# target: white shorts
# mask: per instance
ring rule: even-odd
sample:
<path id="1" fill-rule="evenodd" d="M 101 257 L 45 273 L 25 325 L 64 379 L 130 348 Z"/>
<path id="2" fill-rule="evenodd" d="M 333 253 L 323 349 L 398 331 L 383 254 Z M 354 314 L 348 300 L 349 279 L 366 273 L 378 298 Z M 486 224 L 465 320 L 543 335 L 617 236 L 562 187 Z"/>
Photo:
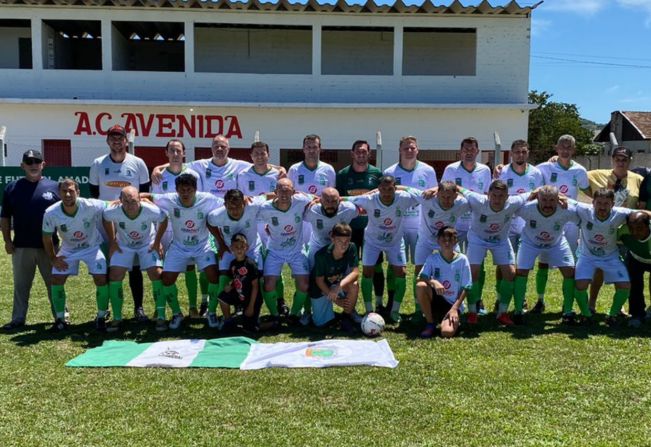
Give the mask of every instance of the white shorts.
<path id="1" fill-rule="evenodd" d="M 250 248 L 245 255 L 255 262 L 259 270 L 262 270 L 263 266 L 263 261 L 259 245 L 258 247 Z M 234 255 L 230 252 L 225 252 L 223 256 L 219 261 L 219 271 L 227 271 L 229 267 L 231 262 L 235 259 Z"/>
<path id="2" fill-rule="evenodd" d="M 163 270 L 167 272 L 185 272 L 188 265 L 196 264 L 198 269 L 202 271 L 207 267 L 212 265 L 216 265 L 216 255 L 212 250 L 208 242 L 202 246 L 190 250 L 180 247 L 177 243 L 173 242 L 170 246 L 165 256 Z"/>
<path id="3" fill-rule="evenodd" d="M 65 257 L 65 261 L 68 265 L 67 269 L 62 271 L 58 270 L 54 267 L 52 269 L 52 275 L 78 275 L 80 261 L 83 261 L 86 265 L 90 274 L 96 275 L 107 274 L 107 263 L 106 258 L 99 246 L 96 247 L 92 247 L 78 251 L 72 252 L 61 249 L 57 256 L 61 257 L 61 256 Z"/>
<path id="4" fill-rule="evenodd" d="M 572 253 L 576 253 L 579 241 L 579 227 L 575 223 L 569 222 L 564 225 L 564 229 L 563 229 L 565 237 L 571 249 Z"/>
<path id="5" fill-rule="evenodd" d="M 469 237 L 468 244 L 467 257 L 471 265 L 478 265 L 482 264 L 488 251 L 492 252 L 493 262 L 496 265 L 515 265 L 515 256 L 510 242 L 508 238 L 498 243 L 488 243 L 480 240 L 472 236 Z"/>
<path id="6" fill-rule="evenodd" d="M 577 281 L 582 280 L 593 280 L 595 269 L 602 269 L 604 276 L 604 282 L 607 284 L 623 282 L 630 282 L 629 275 L 626 267 L 619 257 L 619 252 L 615 253 L 605 257 L 599 258 L 588 255 L 579 254 L 577 258 L 575 278 Z"/>
<path id="7" fill-rule="evenodd" d="M 404 228 L 404 234 L 403 238 L 405 245 L 405 249 L 406 259 L 411 261 L 412 265 L 415 261 L 415 255 L 418 238 L 418 228 Z"/>
<path id="8" fill-rule="evenodd" d="M 303 226 L 302 230 L 303 234 L 303 246 L 307 246 L 311 237 L 312 230 L 312 226 L 309 222 L 303 221 Z"/>
<path id="9" fill-rule="evenodd" d="M 520 235 L 519 233 L 510 233 L 508 237 L 515 254 L 517 255 L 518 252 L 521 244 L 521 240 Z"/>
<path id="10" fill-rule="evenodd" d="M 424 237 L 420 236 L 418 240 L 415 248 L 414 265 L 424 265 L 426 260 L 428 256 L 432 254 L 434 250 L 439 250 L 439 246 L 437 242 L 432 241 L 429 237 Z"/>
<path id="11" fill-rule="evenodd" d="M 294 251 L 278 253 L 269 249 L 264 260 L 264 276 L 281 276 L 283 264 L 288 264 L 293 275 L 298 276 L 306 276 L 310 273 L 307 256 L 301 251 Z"/>
<path id="12" fill-rule="evenodd" d="M 557 267 L 574 267 L 574 257 L 571 249 L 564 237 L 558 244 L 544 248 L 538 247 L 523 240 L 521 243 L 520 248 L 517 254 L 517 269 L 529 270 L 533 269 L 537 257 L 544 257 L 550 263 Z"/>
<path id="13" fill-rule="evenodd" d="M 131 272 L 133 265 L 140 265 L 141 270 L 147 270 L 153 267 L 162 267 L 163 263 L 157 251 L 154 250 L 150 251 L 150 247 L 146 246 L 139 249 L 136 249 L 120 247 L 123 252 L 116 252 L 111 256 L 110 263 L 110 267 L 121 267 L 126 268 Z"/>
<path id="14" fill-rule="evenodd" d="M 382 248 L 378 247 L 371 242 L 365 239 L 364 241 L 362 257 L 362 266 L 375 266 L 381 253 L 384 252 L 386 256 L 389 265 L 396 266 L 406 266 L 406 261 L 404 240 L 402 237 L 398 243 L 391 247 L 386 247 Z"/>

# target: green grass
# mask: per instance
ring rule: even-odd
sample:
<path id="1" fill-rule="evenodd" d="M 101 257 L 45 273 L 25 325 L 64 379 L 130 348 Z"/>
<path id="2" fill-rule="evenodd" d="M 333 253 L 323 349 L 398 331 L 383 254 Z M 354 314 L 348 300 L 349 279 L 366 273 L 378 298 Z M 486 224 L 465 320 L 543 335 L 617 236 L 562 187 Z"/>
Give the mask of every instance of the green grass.
<path id="1" fill-rule="evenodd" d="M 464 333 L 454 340 L 419 340 L 416 327 L 388 328 L 384 333 L 400 363 L 396 369 L 348 368 L 297 370 L 273 369 L 245 372 L 235 370 L 66 369 L 64 363 L 91 347 L 100 345 L 104 338 L 94 334 L 90 323 L 95 311 L 94 289 L 88 276 L 71 278 L 67 287 L 74 327 L 67 335 L 53 335 L 45 331 L 50 324 L 44 288 L 39 282 L 35 288 L 28 318 L 30 326 L 23 332 L 0 334 L 0 446 L 78 446 L 293 445 L 327 446 L 340 445 L 448 445 L 469 446 L 524 445 L 650 445 L 651 371 L 650 330 L 609 329 L 601 323 L 592 329 L 560 327 L 560 274 L 550 274 L 548 314 L 529 318 L 527 326 L 504 330 L 493 323 L 494 314 L 484 318 L 477 333 Z M 10 258 L 0 255 L 0 322 L 10 319 L 12 290 Z M 302 340 L 341 336 L 337 331 L 298 331 L 260 337 L 263 342 Z M 118 338 L 153 341 L 159 338 L 153 329 L 131 324 Z M 212 336 L 197 321 L 180 333 L 179 338 Z M 605 287 L 598 307 L 603 312 L 610 303 L 611 287 Z M 494 301 L 493 281 L 489 279 L 484 296 L 488 306 Z M 409 290 L 404 313 L 413 312 L 413 299 Z M 533 303 L 532 276 L 528 300 Z M 148 297 L 148 312 L 154 310 Z"/>

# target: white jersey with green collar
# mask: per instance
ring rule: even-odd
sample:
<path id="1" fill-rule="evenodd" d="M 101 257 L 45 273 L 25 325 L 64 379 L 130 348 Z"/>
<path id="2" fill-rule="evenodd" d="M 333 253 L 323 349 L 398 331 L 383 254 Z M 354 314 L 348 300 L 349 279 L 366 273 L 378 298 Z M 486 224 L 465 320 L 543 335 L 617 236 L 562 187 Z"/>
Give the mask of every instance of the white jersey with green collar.
<path id="1" fill-rule="evenodd" d="M 384 171 L 384 175 L 390 175 L 394 177 L 397 185 L 402 185 L 421 190 L 432 188 L 438 185 L 436 173 L 432 167 L 423 162 L 417 161 L 416 166 L 411 171 L 404 168 L 398 163 L 391 166 Z M 407 211 L 404 224 L 406 229 L 418 229 L 420 222 L 420 206 L 415 206 Z"/>
<path id="2" fill-rule="evenodd" d="M 453 206 L 447 209 L 443 209 L 440 204 L 438 198 L 425 199 L 421 196 L 418 197 L 421 207 L 421 213 L 418 237 L 428 241 L 434 245 L 438 245 L 437 239 L 438 231 L 442 228 L 446 226 L 454 227 L 459 217 L 470 212 L 470 207 L 467 200 L 463 196 L 458 195 L 453 204 Z"/>
<path id="3" fill-rule="evenodd" d="M 579 220 L 577 215 L 575 206 L 571 205 L 566 209 L 559 206 L 553 214 L 549 216 L 544 216 L 540 211 L 538 207 L 538 201 L 534 200 L 525 204 L 517 213 L 516 215 L 523 220 L 524 225 L 521 234 L 522 241 L 539 248 L 548 248 L 556 245 L 560 242 L 564 235 L 563 230 L 564 225 L 568 222 L 572 222 L 577 224 Z"/>
<path id="4" fill-rule="evenodd" d="M 573 202 L 576 203 L 576 211 L 579 218 L 580 240 L 578 251 L 580 255 L 600 258 L 609 256 L 618 253 L 617 242 L 617 231 L 620 226 L 625 223 L 628 215 L 634 211 L 627 208 L 617 207 L 613 207 L 609 215 L 605 220 L 601 220 L 597 217 L 593 207 L 587 204 Z"/>
<path id="5" fill-rule="evenodd" d="M 351 197 L 348 199 L 356 205 L 365 210 L 368 217 L 368 225 L 365 230 L 364 236 L 364 240 L 374 244 L 375 246 L 383 248 L 391 248 L 400 243 L 404 233 L 404 217 L 408 209 L 419 203 L 418 199 L 420 191 L 411 189 L 407 191 L 396 191 L 392 204 L 386 205 L 381 202 L 379 192 Z"/>
<path id="6" fill-rule="evenodd" d="M 333 167 L 325 162 L 319 161 L 317 166 L 313 169 L 308 168 L 304 162 L 296 163 L 290 167 L 287 173 L 288 178 L 293 182 L 295 190 L 306 193 L 320 196 L 323 189 L 327 187 L 336 187 L 336 173 Z"/>
<path id="7" fill-rule="evenodd" d="M 279 171 L 278 169 L 272 167 L 263 174 L 258 174 L 255 170 L 253 165 L 238 173 L 237 188 L 248 196 L 255 196 L 264 194 L 274 192 L 278 181 Z"/>
<path id="8" fill-rule="evenodd" d="M 487 193 L 492 179 L 491 171 L 489 167 L 481 163 L 476 163 L 472 171 L 468 171 L 463 165 L 461 161 L 457 161 L 448 165 L 445 169 L 441 181 L 450 181 L 470 191 L 480 193 Z M 470 224 L 470 212 L 459 217 L 456 228 L 459 231 L 465 232 L 469 230 Z"/>
<path id="9" fill-rule="evenodd" d="M 261 206 L 258 215 L 258 221 L 266 223 L 269 234 L 268 249 L 277 252 L 283 252 L 300 251 L 303 246 L 303 226 L 305 209 L 308 203 L 312 200 L 312 196 L 303 194 L 293 194 L 290 207 L 285 211 L 278 209 L 273 200 L 267 201 Z"/>
<path id="10" fill-rule="evenodd" d="M 95 199 L 78 198 L 76 203 L 77 209 L 72 216 L 64 212 L 62 200 L 56 203 L 47 208 L 44 214 L 42 229 L 43 233 L 50 235 L 58 230 L 58 234 L 61 240 L 61 249 L 68 252 L 74 252 L 84 250 L 91 247 L 99 247 L 102 242 L 102 238 L 98 230 L 102 217 L 102 213 L 107 206 L 107 202 Z"/>
<path id="11" fill-rule="evenodd" d="M 558 162 L 544 162 L 537 166 L 543 176 L 544 184 L 554 186 L 558 188 L 559 192 L 572 199 L 577 199 L 579 190 L 585 190 L 589 188 L 589 183 L 586 169 L 581 165 L 571 160 L 570 166 L 567 168 L 562 167 Z"/>
<path id="12" fill-rule="evenodd" d="M 475 193 L 464 189 L 462 192 L 464 196 L 468 201 L 471 211 L 471 221 L 468 235 L 470 244 L 472 237 L 484 242 L 497 244 L 508 239 L 508 234 L 512 218 L 516 213 L 527 201 L 529 193 L 511 196 L 508 197 L 502 210 L 496 212 L 490 207 L 489 200 L 487 195 Z"/>
<path id="13" fill-rule="evenodd" d="M 312 228 L 309 244 L 310 247 L 322 247 L 328 245 L 331 241 L 330 233 L 333 227 L 339 223 L 344 223 L 348 224 L 359 215 L 357 207 L 352 202 L 341 202 L 338 207 L 336 214 L 331 217 L 326 216 L 323 212 L 322 204 L 315 205 L 307 209 L 305 215 L 305 220 L 311 224 Z"/>
<path id="14" fill-rule="evenodd" d="M 210 212 L 224 205 L 223 199 L 214 196 L 208 193 L 197 192 L 194 203 L 190 207 L 185 207 L 181 202 L 177 193 L 173 193 L 157 195 L 153 195 L 154 202 L 158 206 L 167 214 L 173 233 L 173 244 L 182 249 L 190 251 L 202 246 L 208 242 L 210 233 L 207 228 L 207 217 Z"/>
<path id="15" fill-rule="evenodd" d="M 122 206 L 116 206 L 105 209 L 103 213 L 103 219 L 114 224 L 119 246 L 134 249 L 146 247 L 151 245 L 154 239 L 155 231 L 155 227 L 167 218 L 166 214 L 158 207 L 152 204 L 145 202 L 141 202 L 141 207 L 137 217 L 131 218 L 126 215 Z"/>
<path id="16" fill-rule="evenodd" d="M 544 185 L 542 173 L 534 166 L 530 164 L 526 164 L 525 172 L 522 174 L 517 173 L 513 168 L 513 164 L 510 164 L 503 168 L 500 174 L 499 179 L 504 181 L 507 185 L 509 195 L 520 194 L 530 192 Z M 520 234 L 524 226 L 524 222 L 521 218 L 517 217 L 513 219 L 510 231 L 511 234 Z"/>
<path id="17" fill-rule="evenodd" d="M 225 207 L 221 207 L 209 213 L 208 218 L 208 222 L 211 226 L 219 228 L 226 244 L 230 249 L 232 237 L 238 233 L 242 233 L 246 237 L 249 247 L 253 248 L 257 246 L 259 242 L 257 227 L 257 221 L 258 213 L 263 204 L 267 202 L 265 196 L 258 196 L 253 199 L 251 203 L 246 204 L 242 216 L 238 219 L 231 218 Z"/>
<path id="18" fill-rule="evenodd" d="M 222 166 L 217 166 L 211 159 L 206 159 L 198 160 L 188 163 L 189 168 L 197 172 L 201 179 L 202 187 L 202 191 L 209 193 L 217 197 L 223 198 L 226 192 L 231 189 L 237 189 L 237 175 L 252 165 L 251 163 L 241 160 L 228 158 L 226 163 Z"/>
<path id="19" fill-rule="evenodd" d="M 157 184 L 152 184 L 152 193 L 159 194 L 176 193 L 175 179 L 182 174 L 192 174 L 197 180 L 197 190 L 202 191 L 201 179 L 198 173 L 187 166 L 187 164 L 183 164 L 180 172 L 176 174 L 172 172 L 167 168 L 161 173 L 161 181 Z"/>
<path id="20" fill-rule="evenodd" d="M 455 253 L 454 258 L 450 261 L 446 260 L 438 250 L 429 256 L 419 274 L 420 278 L 427 280 L 433 279 L 442 284 L 445 290 L 443 297 L 449 304 L 454 304 L 463 290 L 470 290 L 472 283 L 470 265 L 466 256 L 460 253 Z M 463 304 L 459 308 L 460 312 L 463 312 Z"/>
<path id="21" fill-rule="evenodd" d="M 120 163 L 114 162 L 109 154 L 97 158 L 92 162 L 89 172 L 89 182 L 90 184 L 99 186 L 99 198 L 102 200 L 115 200 L 119 198 L 122 189 L 127 186 L 132 186 L 139 190 L 140 185 L 149 183 L 149 172 L 144 161 L 140 158 L 126 152 L 124 160 Z"/>

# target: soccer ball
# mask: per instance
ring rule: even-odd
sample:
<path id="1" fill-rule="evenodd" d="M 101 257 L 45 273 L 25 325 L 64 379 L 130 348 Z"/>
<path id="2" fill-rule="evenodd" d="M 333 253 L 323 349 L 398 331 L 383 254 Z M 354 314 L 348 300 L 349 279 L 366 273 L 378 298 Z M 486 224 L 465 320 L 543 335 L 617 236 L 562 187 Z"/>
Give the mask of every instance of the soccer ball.
<path id="1" fill-rule="evenodd" d="M 380 335 L 384 328 L 385 322 L 382 316 L 377 313 L 371 312 L 366 315 L 361 322 L 361 326 L 362 332 L 366 335 L 370 337 L 374 337 Z"/>

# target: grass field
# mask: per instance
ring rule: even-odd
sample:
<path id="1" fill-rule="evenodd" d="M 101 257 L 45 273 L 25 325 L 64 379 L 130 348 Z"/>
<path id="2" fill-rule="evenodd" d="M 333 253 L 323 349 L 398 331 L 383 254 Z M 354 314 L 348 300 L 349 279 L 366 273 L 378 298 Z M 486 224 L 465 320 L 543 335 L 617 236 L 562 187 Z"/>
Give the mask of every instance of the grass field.
<path id="1" fill-rule="evenodd" d="M 407 324 L 384 332 L 400 364 L 396 369 L 352 368 L 297 370 L 272 369 L 256 371 L 181 369 L 66 369 L 63 364 L 89 348 L 100 345 L 104 337 L 95 334 L 90 322 L 96 309 L 90 277 L 72 278 L 67 287 L 74 327 L 67 333 L 56 336 L 45 331 L 51 325 L 44 288 L 39 282 L 34 291 L 26 331 L 0 335 L 0 446 L 69 446 L 302 445 L 316 446 L 351 445 L 442 445 L 467 446 L 527 445 L 616 445 L 639 446 L 651 444 L 651 358 L 650 329 L 607 328 L 602 322 L 592 329 L 560 327 L 560 274 L 550 274 L 548 313 L 529 318 L 527 326 L 508 329 L 496 327 L 493 314 L 485 317 L 476 333 L 464 333 L 454 340 L 419 340 L 419 329 Z M 0 322 L 10 320 L 12 291 L 10 259 L 0 254 Z M 300 340 L 342 336 L 336 332 L 299 330 L 260 338 L 264 342 Z M 154 342 L 159 336 L 152 328 L 130 323 L 125 332 L 114 338 Z M 177 338 L 213 338 L 199 321 L 182 330 Z M 609 306 L 611 289 L 605 288 L 599 307 L 602 312 Z M 494 301 L 493 282 L 489 280 L 484 299 L 489 305 Z M 409 290 L 404 313 L 413 312 L 413 299 Z M 154 310 L 150 297 L 147 312 Z M 527 298 L 533 303 L 532 289 Z M 132 314 L 126 304 L 126 317 Z"/>

